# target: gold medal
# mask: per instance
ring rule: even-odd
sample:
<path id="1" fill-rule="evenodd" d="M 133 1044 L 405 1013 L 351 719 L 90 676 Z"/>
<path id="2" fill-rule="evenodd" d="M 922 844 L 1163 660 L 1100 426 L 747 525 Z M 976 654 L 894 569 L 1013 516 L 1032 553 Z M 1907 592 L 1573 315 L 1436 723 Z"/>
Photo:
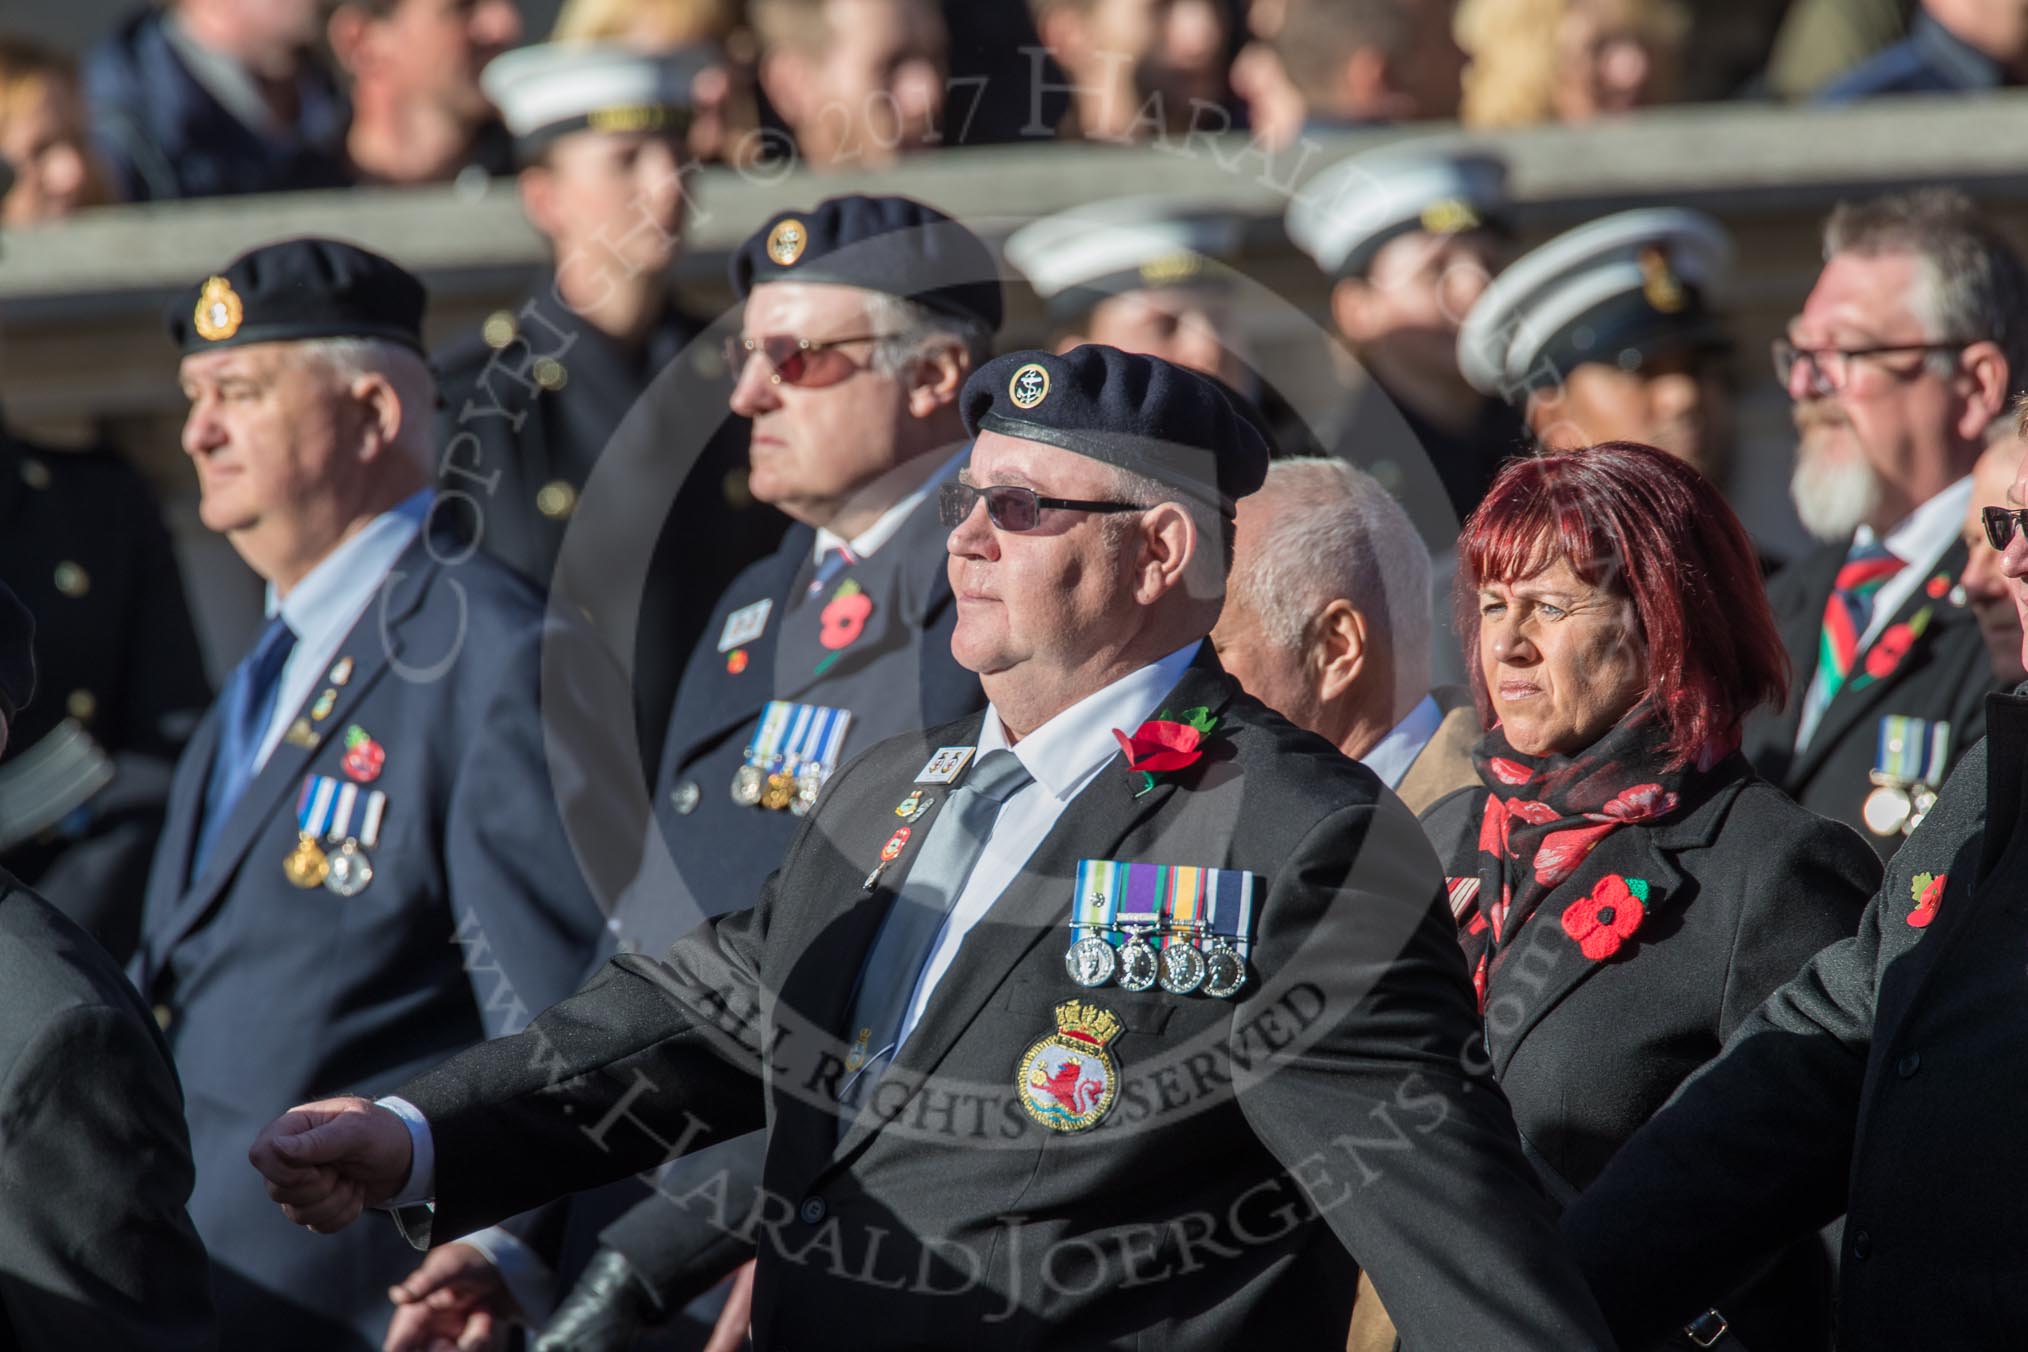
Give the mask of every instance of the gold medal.
<path id="1" fill-rule="evenodd" d="M 787 808 L 798 792 L 795 777 L 781 770 L 767 776 L 760 798 L 760 806 L 771 811 L 780 811 Z"/>
<path id="2" fill-rule="evenodd" d="M 298 845 L 283 861 L 284 876 L 292 885 L 305 890 L 317 888 L 323 884 L 330 871 L 329 859 L 310 832 L 300 832 Z"/>

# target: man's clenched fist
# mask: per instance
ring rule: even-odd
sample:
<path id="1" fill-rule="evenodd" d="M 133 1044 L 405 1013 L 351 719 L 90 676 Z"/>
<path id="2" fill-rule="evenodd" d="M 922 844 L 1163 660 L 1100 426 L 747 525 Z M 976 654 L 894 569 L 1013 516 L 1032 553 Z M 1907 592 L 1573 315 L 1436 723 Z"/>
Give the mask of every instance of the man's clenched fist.
<path id="1" fill-rule="evenodd" d="M 397 1195 L 407 1180 L 413 1156 L 408 1128 L 396 1114 L 363 1098 L 345 1097 L 301 1105 L 280 1116 L 262 1130 L 248 1153 L 251 1164 L 263 1175 L 268 1192 L 291 1221 L 323 1233 L 334 1233 L 352 1222 L 365 1208 L 380 1205 Z"/>

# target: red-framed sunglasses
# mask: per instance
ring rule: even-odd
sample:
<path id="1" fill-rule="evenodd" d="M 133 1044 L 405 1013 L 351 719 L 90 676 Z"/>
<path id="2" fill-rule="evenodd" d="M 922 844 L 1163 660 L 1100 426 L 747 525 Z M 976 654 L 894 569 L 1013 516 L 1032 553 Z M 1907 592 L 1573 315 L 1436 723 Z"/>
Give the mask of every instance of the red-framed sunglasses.
<path id="1" fill-rule="evenodd" d="M 789 335 L 769 335 L 760 337 L 728 336 L 724 341 L 724 355 L 728 370 L 735 379 L 742 375 L 749 360 L 757 353 L 768 364 L 773 384 L 816 389 L 839 383 L 867 368 L 865 363 L 856 363 L 838 349 L 854 344 L 876 342 L 891 335 L 868 334 L 813 341 Z"/>

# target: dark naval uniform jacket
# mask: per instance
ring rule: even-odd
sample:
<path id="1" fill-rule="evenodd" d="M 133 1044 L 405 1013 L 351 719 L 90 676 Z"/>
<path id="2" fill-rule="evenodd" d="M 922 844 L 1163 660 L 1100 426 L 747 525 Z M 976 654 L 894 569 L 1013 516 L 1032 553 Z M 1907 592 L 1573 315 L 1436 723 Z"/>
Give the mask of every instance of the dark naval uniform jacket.
<path id="1" fill-rule="evenodd" d="M 1998 685 L 1974 617 L 1953 589 L 1966 563 L 1966 546 L 1958 540 L 1941 556 L 1856 663 L 1862 670 L 1887 634 L 1927 613 L 1921 633 L 1885 676 L 1863 685 L 1850 682 L 1831 700 L 1809 742 L 1799 753 L 1794 746 L 1802 709 L 1817 668 L 1823 613 L 1848 550 L 1847 542 L 1828 545 L 1787 566 L 1769 585 L 1769 597 L 1791 666 L 1791 694 L 1785 709 L 1757 711 L 1746 724 L 1744 750 L 1759 772 L 1810 811 L 1845 822 L 1861 833 L 1888 859 L 1906 838 L 1900 833 L 1882 837 L 1867 830 L 1861 811 L 1871 792 L 1882 719 L 1895 715 L 1950 723 L 1950 766 L 1982 736 L 1984 699 Z"/>
<path id="2" fill-rule="evenodd" d="M 722 594 L 686 669 L 671 715 L 653 803 L 685 895 L 706 916 L 751 906 L 766 875 L 780 862 L 800 823 L 792 813 L 738 805 L 730 790 L 769 700 L 782 700 L 848 710 L 853 714 L 839 763 L 900 732 L 946 723 L 985 705 L 977 675 L 959 666 L 949 650 L 957 613 L 947 577 L 946 529 L 940 519 L 935 484 L 888 541 L 810 596 L 816 533 L 805 525 L 792 526 L 775 552 L 746 569 Z M 861 632 L 841 650 L 823 647 L 823 612 L 840 585 L 855 582 L 873 602 Z M 756 637 L 724 648 L 734 616 L 766 603 L 766 625 Z M 670 934 L 641 936 L 651 952 L 677 936 Z"/>
<path id="3" fill-rule="evenodd" d="M 1771 991 L 1796 974 L 1821 948 L 1851 935 L 1880 876 L 1879 860 L 1853 830 L 1800 809 L 1735 755 L 1730 774 L 1711 794 L 1657 823 L 1627 825 L 1605 836 L 1568 880 L 1551 892 L 1525 922 L 1487 984 L 1484 1053 L 1512 1104 L 1523 1141 L 1554 1191 L 1565 1197 L 1589 1184 L 1617 1151 L 1691 1073 L 1713 1058 Z M 1786 1256 L 1781 1270 L 1740 1298 L 1709 1294 L 1748 1348 L 1822 1349 L 1829 1344 L 1830 1278 L 1818 1246 L 1805 1245 Z M 1612 874 L 1648 882 L 1647 917 L 1620 952 L 1602 961 L 1589 960 L 1558 923 L 1565 910 Z M 1478 839 L 1486 789 L 1456 792 L 1422 818 L 1448 876 L 1479 874 Z"/>
<path id="4" fill-rule="evenodd" d="M 0 1124 L 0 1349 L 11 1352 L 65 1352 L 84 1347 L 206 1352 L 215 1340 L 204 1250 L 184 1208 L 192 1186 L 191 1155 L 176 1076 L 154 1022 L 115 964 L 88 935 L 11 877 L 0 871 Z"/>
<path id="5" fill-rule="evenodd" d="M 149 867 L 176 758 L 211 696 L 172 544 L 141 475 L 113 452 L 46 449 L 0 430 L 0 575 L 35 615 L 38 693 L 12 722 L 0 768 L 0 862 L 94 934 L 120 962 L 132 951 Z"/>
<path id="6" fill-rule="evenodd" d="M 2019 1217 L 2028 1179 L 2018 1125 L 2028 1118 L 2028 1077 L 2020 1072 L 2028 1025 L 2022 954 L 2028 951 L 2028 698 L 1989 696 L 1986 740 L 1965 757 L 1924 822 L 1892 860 L 1855 936 L 1825 950 L 1737 1029 L 1722 1057 L 1688 1082 L 1671 1105 L 1635 1136 L 1564 1220 L 1603 1304 L 1629 1346 L 1761 1263 L 1772 1249 L 1845 1214 L 1838 1300 L 1838 1349 L 1847 1352 L 1916 1348 L 1996 1348 L 2028 1345 L 2028 1234 Z"/>
<path id="7" fill-rule="evenodd" d="M 216 709 L 200 726 L 179 766 L 131 974 L 164 1029 L 183 1081 L 197 1172 L 190 1213 L 211 1252 L 225 1348 L 376 1349 L 390 1313 L 385 1289 L 413 1269 L 413 1256 L 382 1232 L 324 1238 L 290 1225 L 268 1199 L 245 1154 L 262 1125 L 293 1104 L 342 1091 L 374 1095 L 463 1046 L 516 1030 L 530 1014 L 575 989 L 592 963 L 604 927 L 564 820 L 584 806 L 553 789 L 544 743 L 555 686 L 544 677 L 544 613 L 527 585 L 481 554 L 463 556 L 441 537 L 417 537 L 343 642 L 331 672 L 233 808 L 197 875 L 190 863 L 218 729 Z M 298 798 L 310 774 L 386 794 L 368 883 L 352 896 L 292 883 L 283 866 L 299 849 Z M 383 753 L 367 779 L 348 768 L 348 731 L 358 727 Z"/>
<path id="8" fill-rule="evenodd" d="M 1027 865 L 968 933 L 886 1076 L 864 1102 L 838 1099 L 854 984 L 913 853 L 866 887 L 866 871 L 896 827 L 895 808 L 937 747 L 976 743 L 981 716 L 881 744 L 846 767 L 825 792 L 756 909 L 712 921 L 656 957 L 625 954 L 521 1037 L 476 1048 L 402 1086 L 433 1132 L 435 1213 L 405 1212 L 401 1223 L 421 1242 L 766 1124 L 766 1194 L 749 1226 L 761 1247 L 754 1333 L 757 1348 L 1342 1347 L 1356 1255 L 1394 1290 L 1411 1347 L 1583 1349 L 1606 1345 L 1588 1296 L 1565 1258 L 1497 1085 L 1460 1061 L 1476 1032 L 1471 993 L 1432 855 L 1410 816 L 1368 771 L 1246 696 L 1204 653 L 1164 701 L 1220 719 L 1208 755 L 1145 792 L 1116 757 L 1063 810 Z M 1075 985 L 1064 965 L 1075 876 L 1084 858 L 1243 869 L 1256 875 L 1249 977 L 1235 999 Z M 1069 1129 L 1052 1128 L 1023 1089 L 1025 1054 L 1081 1025 L 1107 1046 L 1101 1091 Z"/>
<path id="9" fill-rule="evenodd" d="M 514 309 L 495 312 L 476 335 L 438 358 L 446 397 L 440 419 L 440 488 L 475 519 L 483 549 L 548 592 L 557 573 L 568 531 L 580 526 L 567 574 L 573 595 L 630 660 L 645 780 L 654 767 L 679 678 L 720 591 L 739 571 L 774 548 L 787 524 L 778 511 L 753 501 L 746 488 L 748 422 L 727 409 L 731 385 L 705 324 L 671 304 L 637 347 L 621 345 L 570 312 L 546 275 Z M 606 470 L 597 489 L 588 487 L 601 464 Z"/>

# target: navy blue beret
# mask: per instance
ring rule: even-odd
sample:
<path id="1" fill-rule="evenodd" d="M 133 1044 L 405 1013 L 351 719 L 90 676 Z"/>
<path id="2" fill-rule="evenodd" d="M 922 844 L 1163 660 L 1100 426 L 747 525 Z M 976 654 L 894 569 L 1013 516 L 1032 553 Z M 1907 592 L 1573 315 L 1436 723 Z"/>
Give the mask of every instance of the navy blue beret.
<path id="1" fill-rule="evenodd" d="M 743 300 L 757 284 L 790 281 L 848 285 L 912 300 L 947 314 L 984 323 L 990 332 L 999 330 L 1004 313 L 999 269 L 991 250 L 970 230 L 934 208 L 904 197 L 848 195 L 827 199 L 812 209 L 780 211 L 734 251 L 729 264 L 734 293 Z"/>
<path id="2" fill-rule="evenodd" d="M 0 583 L 0 715 L 10 722 L 32 696 L 35 683 L 33 648 L 35 625 L 32 615 L 11 589 Z"/>
<path id="3" fill-rule="evenodd" d="M 967 432 L 989 431 L 1057 446 L 1158 480 L 1231 514 L 1235 500 L 1262 487 L 1271 451 L 1254 423 L 1237 410 L 1221 384 L 1211 378 L 1156 357 L 1089 343 L 1061 355 L 1039 351 L 1012 352 L 986 363 L 968 378 L 960 400 Z"/>
<path id="4" fill-rule="evenodd" d="M 329 338 L 380 338 L 423 352 L 421 325 L 427 294 L 420 280 L 388 259 L 354 245 L 324 238 L 299 238 L 262 246 L 242 255 L 223 270 L 181 292 L 166 313 L 170 333 L 183 355 L 253 343 Z"/>

